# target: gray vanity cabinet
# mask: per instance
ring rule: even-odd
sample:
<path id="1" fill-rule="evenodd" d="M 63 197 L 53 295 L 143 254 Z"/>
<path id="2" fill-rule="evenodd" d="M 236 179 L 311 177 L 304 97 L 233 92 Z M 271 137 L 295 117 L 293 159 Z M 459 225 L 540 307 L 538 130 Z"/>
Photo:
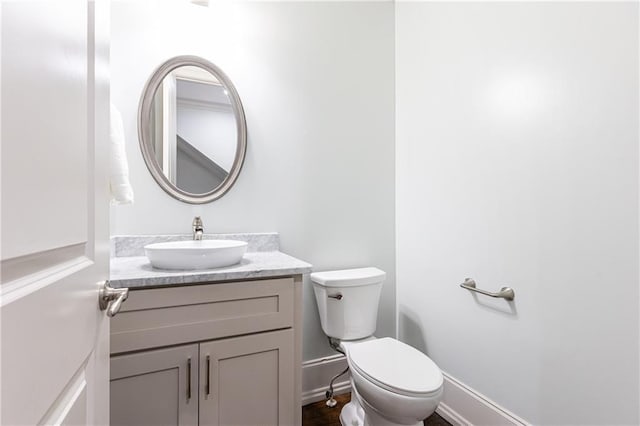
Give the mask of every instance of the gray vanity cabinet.
<path id="1" fill-rule="evenodd" d="M 204 426 L 259 425 L 285 426 L 301 424 L 301 275 L 291 277 L 135 290 L 131 290 L 127 301 L 111 323 L 111 425 L 200 425 Z"/>
<path id="2" fill-rule="evenodd" d="M 111 425 L 123 426 L 162 425 L 190 426 L 198 424 L 198 396 L 197 392 L 198 374 L 198 344 L 193 344 L 173 348 L 152 350 L 126 355 L 111 357 L 110 412 Z"/>

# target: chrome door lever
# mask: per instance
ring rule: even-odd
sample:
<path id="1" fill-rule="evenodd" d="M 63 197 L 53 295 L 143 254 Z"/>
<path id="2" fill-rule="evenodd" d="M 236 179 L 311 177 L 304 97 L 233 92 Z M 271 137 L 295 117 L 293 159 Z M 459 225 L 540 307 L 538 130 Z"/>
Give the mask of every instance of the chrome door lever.
<path id="1" fill-rule="evenodd" d="M 107 310 L 107 316 L 112 317 L 116 315 L 119 311 L 123 302 L 128 298 L 129 288 L 111 288 L 108 281 L 104 281 L 99 291 L 99 304 L 100 310 Z"/>

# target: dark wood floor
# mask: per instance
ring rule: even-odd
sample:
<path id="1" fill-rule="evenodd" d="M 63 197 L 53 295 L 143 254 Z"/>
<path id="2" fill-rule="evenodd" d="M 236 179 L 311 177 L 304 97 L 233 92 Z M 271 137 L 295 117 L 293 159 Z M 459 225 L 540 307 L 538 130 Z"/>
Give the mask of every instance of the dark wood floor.
<path id="1" fill-rule="evenodd" d="M 341 426 L 339 418 L 340 411 L 344 405 L 350 401 L 350 394 L 348 393 L 343 395 L 335 396 L 335 398 L 338 403 L 335 407 L 331 408 L 327 407 L 324 400 L 304 406 L 302 412 L 302 422 L 303 426 Z M 451 424 L 435 413 L 423 422 L 425 426 L 451 426 Z"/>

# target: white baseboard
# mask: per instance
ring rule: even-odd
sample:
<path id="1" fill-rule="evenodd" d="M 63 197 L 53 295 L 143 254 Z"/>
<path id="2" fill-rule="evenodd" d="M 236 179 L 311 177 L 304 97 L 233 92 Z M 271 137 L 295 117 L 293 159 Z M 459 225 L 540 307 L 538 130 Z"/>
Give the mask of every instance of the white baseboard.
<path id="1" fill-rule="evenodd" d="M 443 398 L 436 411 L 441 416 L 450 423 L 455 426 L 463 426 L 470 425 L 479 426 L 483 425 L 492 426 L 504 425 L 515 426 L 525 426 L 529 424 L 514 414 L 503 408 L 486 397 L 447 374 L 443 372 L 444 378 L 444 391 Z"/>
<path id="2" fill-rule="evenodd" d="M 342 371 L 347 367 L 347 363 L 346 358 L 342 355 L 339 354 L 331 356 L 307 361 L 303 362 L 302 371 L 302 406 L 325 399 L 325 393 L 328 389 L 331 378 Z M 350 388 L 349 372 L 335 381 L 334 386 L 334 395 L 338 395 L 350 392 Z"/>

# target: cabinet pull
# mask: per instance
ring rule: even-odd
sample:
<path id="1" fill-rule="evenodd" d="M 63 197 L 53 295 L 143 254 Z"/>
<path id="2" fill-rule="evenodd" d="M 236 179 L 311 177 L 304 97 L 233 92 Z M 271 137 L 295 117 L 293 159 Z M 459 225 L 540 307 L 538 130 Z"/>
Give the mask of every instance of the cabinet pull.
<path id="1" fill-rule="evenodd" d="M 191 386 L 191 359 L 189 356 L 187 364 L 187 400 L 190 400 L 192 395 Z"/>
<path id="2" fill-rule="evenodd" d="M 208 354 L 206 357 L 206 374 L 207 378 L 206 379 L 206 383 L 205 392 L 207 396 L 210 395 L 210 357 Z"/>

